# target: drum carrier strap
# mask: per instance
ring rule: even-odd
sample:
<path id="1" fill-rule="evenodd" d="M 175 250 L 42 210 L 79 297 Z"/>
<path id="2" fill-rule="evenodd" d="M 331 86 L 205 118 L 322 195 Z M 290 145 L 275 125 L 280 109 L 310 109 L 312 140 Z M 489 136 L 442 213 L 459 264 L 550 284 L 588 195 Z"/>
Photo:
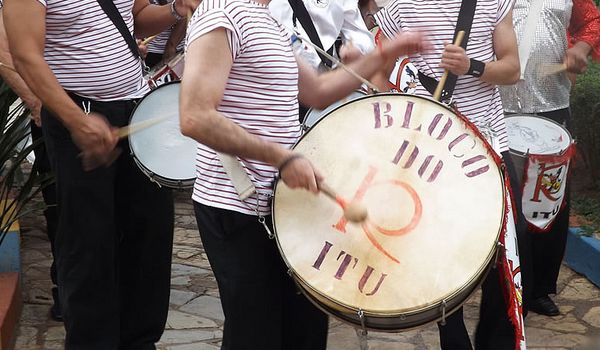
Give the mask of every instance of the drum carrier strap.
<path id="1" fill-rule="evenodd" d="M 141 59 L 137 44 L 128 28 L 127 27 L 121 15 L 112 0 L 96 0 L 108 17 L 113 23 L 120 33 L 128 46 L 133 55 L 137 59 Z"/>
<path id="2" fill-rule="evenodd" d="M 464 38 L 460 46 L 466 50 L 467 45 L 473 21 L 475 9 L 477 4 L 477 0 L 462 0 L 453 39 L 452 42 L 454 42 L 459 31 L 465 31 Z M 458 77 L 450 72 L 449 73 L 443 89 L 441 97 L 441 101 L 447 101 L 451 99 Z M 427 91 L 433 95 L 438 83 L 437 79 L 427 76 L 420 71 L 418 73 L 420 83 Z"/>
<path id="3" fill-rule="evenodd" d="M 293 11 L 293 15 L 294 27 L 296 24 L 296 20 L 297 18 L 309 37 L 310 41 L 322 49 L 325 50 L 312 20 L 302 0 L 288 0 L 289 3 Z M 331 68 L 333 64 L 332 61 L 322 54 L 317 52 L 322 62 L 326 67 Z M 334 45 L 326 51 L 332 56 Z"/>

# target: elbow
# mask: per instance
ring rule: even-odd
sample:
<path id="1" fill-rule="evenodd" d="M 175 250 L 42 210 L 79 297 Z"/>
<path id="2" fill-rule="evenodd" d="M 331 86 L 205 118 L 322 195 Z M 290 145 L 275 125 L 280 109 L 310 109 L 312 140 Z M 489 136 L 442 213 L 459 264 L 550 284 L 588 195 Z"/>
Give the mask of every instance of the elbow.
<path id="1" fill-rule="evenodd" d="M 194 135 L 197 128 L 197 123 L 195 118 L 189 115 L 189 113 L 183 113 L 183 110 L 180 117 L 180 129 L 182 134 L 187 137 L 194 138 Z"/>
<path id="2" fill-rule="evenodd" d="M 520 70 L 519 65 L 517 65 L 517 69 L 513 70 L 509 76 L 508 74 L 508 79 L 507 84 L 510 85 L 516 84 L 520 79 Z"/>

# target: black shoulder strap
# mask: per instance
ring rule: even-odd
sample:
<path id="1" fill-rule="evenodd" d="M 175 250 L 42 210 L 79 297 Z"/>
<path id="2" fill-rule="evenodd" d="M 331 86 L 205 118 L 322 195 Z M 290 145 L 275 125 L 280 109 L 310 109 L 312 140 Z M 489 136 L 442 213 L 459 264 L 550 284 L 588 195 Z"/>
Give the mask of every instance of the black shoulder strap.
<path id="1" fill-rule="evenodd" d="M 116 27 L 119 31 L 135 58 L 139 58 L 140 56 L 137 44 L 126 25 L 121 15 L 112 0 L 97 0 L 97 1 L 106 14 Z"/>
<path id="2" fill-rule="evenodd" d="M 453 43 L 459 31 L 464 31 L 465 33 L 463 40 L 460 46 L 466 49 L 472 25 L 477 2 L 477 0 L 462 0 L 461 6 L 458 17 L 453 39 Z M 455 74 L 449 73 L 441 95 L 441 100 L 449 100 L 452 95 L 458 78 Z M 419 80 L 423 86 L 432 94 L 434 93 L 438 82 L 433 78 L 426 76 L 419 71 Z"/>
<path id="3" fill-rule="evenodd" d="M 288 0 L 289 3 L 293 11 L 294 21 L 296 17 L 297 18 L 309 37 L 310 41 L 322 49 L 325 50 L 311 18 L 302 0 Z M 322 53 L 317 52 L 323 63 L 328 67 L 332 67 L 332 62 L 326 57 Z M 332 48 L 328 49 L 328 53 L 332 53 Z"/>

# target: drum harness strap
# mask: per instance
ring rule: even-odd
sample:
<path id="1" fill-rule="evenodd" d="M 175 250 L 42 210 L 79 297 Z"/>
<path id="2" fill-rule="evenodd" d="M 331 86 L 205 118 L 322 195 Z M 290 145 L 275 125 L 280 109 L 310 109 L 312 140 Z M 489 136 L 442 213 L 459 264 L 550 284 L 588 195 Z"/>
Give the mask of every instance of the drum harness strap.
<path id="1" fill-rule="evenodd" d="M 462 0 L 453 39 L 454 43 L 459 31 L 465 31 L 464 38 L 462 41 L 461 47 L 466 50 L 467 45 L 474 16 L 477 0 Z M 455 74 L 449 73 L 448 77 L 444 86 L 441 97 L 441 101 L 447 102 L 448 106 L 452 104 L 452 97 L 456 83 L 458 78 Z M 434 92 L 438 84 L 437 80 L 424 74 L 420 71 L 418 71 L 419 80 L 424 88 L 433 95 Z"/>
<path id="2" fill-rule="evenodd" d="M 97 0 L 98 3 L 103 10 L 106 14 L 109 19 L 111 20 L 122 36 L 134 57 L 142 61 L 138 48 L 137 44 L 119 12 L 112 0 Z"/>

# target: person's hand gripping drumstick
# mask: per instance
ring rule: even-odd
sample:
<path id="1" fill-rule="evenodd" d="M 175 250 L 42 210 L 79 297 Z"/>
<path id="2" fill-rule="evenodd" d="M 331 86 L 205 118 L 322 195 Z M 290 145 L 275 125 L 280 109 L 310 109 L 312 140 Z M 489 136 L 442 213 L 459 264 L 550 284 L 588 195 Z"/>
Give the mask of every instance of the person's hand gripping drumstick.
<path id="1" fill-rule="evenodd" d="M 290 152 L 278 166 L 281 178 L 287 186 L 293 189 L 298 188 L 302 188 L 310 191 L 316 194 L 321 192 L 341 206 L 344 211 L 344 215 L 349 222 L 361 222 L 365 221 L 368 215 L 366 208 L 359 203 L 354 201 L 348 202 L 340 196 L 330 187 L 324 182 L 323 178 L 320 174 L 313 166 L 309 160 L 300 154 Z"/>

